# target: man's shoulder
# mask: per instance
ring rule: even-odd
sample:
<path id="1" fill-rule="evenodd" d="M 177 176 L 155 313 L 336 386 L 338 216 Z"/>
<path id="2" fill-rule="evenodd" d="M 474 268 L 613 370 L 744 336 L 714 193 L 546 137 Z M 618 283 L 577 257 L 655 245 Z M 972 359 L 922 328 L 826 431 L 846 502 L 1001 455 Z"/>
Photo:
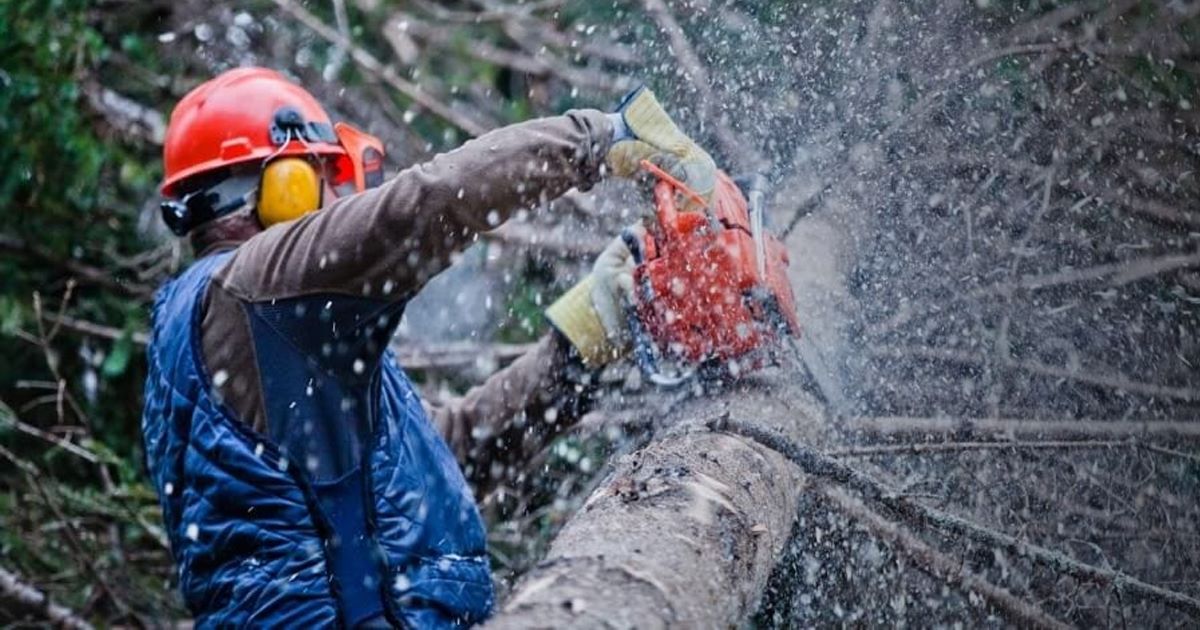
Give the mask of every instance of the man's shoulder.
<path id="1" fill-rule="evenodd" d="M 190 311 L 195 306 L 196 296 L 205 290 L 212 275 L 220 268 L 231 251 L 227 251 L 209 255 L 194 262 L 173 278 L 160 287 L 156 293 L 154 308 L 154 318 L 157 324 L 161 319 L 170 318 Z"/>
<path id="2" fill-rule="evenodd" d="M 162 286 L 159 291 L 169 290 L 190 284 L 201 284 L 223 267 L 230 256 L 237 249 L 227 249 L 206 255 L 194 261 Z"/>

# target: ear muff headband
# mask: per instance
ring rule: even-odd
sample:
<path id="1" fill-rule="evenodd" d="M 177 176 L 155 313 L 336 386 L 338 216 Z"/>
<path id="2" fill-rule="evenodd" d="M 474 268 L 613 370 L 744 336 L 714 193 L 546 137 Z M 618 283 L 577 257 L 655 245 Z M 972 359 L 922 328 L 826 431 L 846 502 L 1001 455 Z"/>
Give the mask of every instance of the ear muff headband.
<path id="1" fill-rule="evenodd" d="M 322 188 L 321 178 L 314 167 L 306 160 L 301 158 L 285 158 L 270 161 L 262 171 L 260 178 L 257 212 L 260 220 L 264 227 L 269 227 L 275 224 L 293 220 L 320 208 L 322 199 Z"/>

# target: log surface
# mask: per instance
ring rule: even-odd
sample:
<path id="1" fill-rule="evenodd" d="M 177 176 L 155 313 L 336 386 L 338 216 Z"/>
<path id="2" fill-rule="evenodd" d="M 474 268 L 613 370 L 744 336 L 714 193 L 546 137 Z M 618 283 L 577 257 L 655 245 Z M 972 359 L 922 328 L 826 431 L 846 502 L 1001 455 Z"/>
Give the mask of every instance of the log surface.
<path id="1" fill-rule="evenodd" d="M 799 377 L 793 370 L 780 368 L 743 381 L 726 390 L 684 402 L 661 419 L 660 428 L 647 446 L 622 458 L 555 539 L 544 561 L 524 577 L 488 627 L 496 628 L 579 627 L 710 627 L 736 625 L 754 612 L 772 570 L 791 533 L 803 481 L 796 467 L 780 454 L 753 441 L 705 428 L 706 421 L 723 416 L 751 419 L 763 427 L 809 444 L 825 443 L 824 419 L 820 404 L 791 384 Z"/>

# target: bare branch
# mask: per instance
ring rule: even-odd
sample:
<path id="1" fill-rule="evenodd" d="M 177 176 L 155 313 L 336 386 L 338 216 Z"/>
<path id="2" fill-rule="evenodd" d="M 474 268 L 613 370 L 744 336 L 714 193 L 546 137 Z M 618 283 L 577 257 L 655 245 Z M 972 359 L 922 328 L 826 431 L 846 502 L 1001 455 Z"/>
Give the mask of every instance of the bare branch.
<path id="1" fill-rule="evenodd" d="M 1200 390 L 1187 387 L 1162 386 L 1133 380 L 1121 374 L 1092 373 L 1047 365 L 1039 362 L 1014 360 L 1002 360 L 1001 365 L 1048 377 L 1070 380 L 1095 386 L 1147 396 L 1175 399 L 1190 402 L 1200 401 Z M 877 357 L 906 358 L 917 358 L 952 362 L 969 365 L 984 365 L 988 360 L 981 354 L 957 349 L 916 346 L 882 346 L 867 349 L 868 354 Z"/>
<path id="2" fill-rule="evenodd" d="M 552 24 L 530 18 L 503 21 L 503 28 L 506 34 L 529 53 L 538 50 L 545 45 L 565 51 L 575 52 L 594 59 L 598 59 L 620 64 L 636 64 L 640 59 L 639 55 L 629 47 L 610 40 L 595 41 L 591 40 L 580 41 L 577 37 L 556 30 Z"/>
<path id="3" fill-rule="evenodd" d="M 1200 266 L 1200 251 L 1189 254 L 1178 254 L 1118 262 L 1077 269 L 1064 269 L 1048 274 L 1031 274 L 1023 276 L 1012 282 L 1004 282 L 980 288 L 971 292 L 968 297 L 975 298 L 997 295 L 1008 296 L 1019 290 L 1036 290 L 1054 286 L 1106 280 L 1113 286 L 1121 286 L 1142 279 L 1156 276 L 1178 270 Z"/>
<path id="4" fill-rule="evenodd" d="M 949 93 L 951 88 L 963 77 L 970 76 L 972 71 L 984 65 L 1007 57 L 1059 53 L 1072 49 L 1076 46 L 1075 42 L 1067 40 L 1061 42 L 1021 44 L 986 51 L 982 54 L 964 63 L 947 68 L 939 78 L 940 87 L 929 90 L 901 116 L 880 133 L 876 141 L 880 145 L 910 123 L 919 120 Z"/>
<path id="5" fill-rule="evenodd" d="M 131 341 L 137 345 L 144 346 L 148 344 L 149 334 L 144 331 L 135 331 L 131 332 L 118 328 L 96 323 L 86 320 L 60 314 L 43 313 L 43 318 L 58 327 L 80 333 L 85 335 L 117 341 L 123 338 L 128 334 Z"/>
<path id="6" fill-rule="evenodd" d="M 344 44 L 351 41 L 349 23 L 345 0 L 332 0 L 333 4 L 335 19 L 338 31 L 344 43 L 335 47 L 334 53 L 332 54 L 325 70 L 326 78 L 331 77 L 340 71 L 349 54 L 348 47 Z"/>
<path id="7" fill-rule="evenodd" d="M 536 12 L 561 7 L 566 0 L 537 0 L 517 5 L 489 6 L 486 10 L 476 12 L 447 9 L 429 0 L 415 0 L 414 4 L 430 14 L 438 20 L 466 24 L 478 24 L 488 22 L 499 22 L 528 17 Z"/>
<path id="8" fill-rule="evenodd" d="M 1056 619 L 1032 602 L 1020 598 L 1003 588 L 966 569 L 963 563 L 936 550 L 899 524 L 888 520 L 878 513 L 837 488 L 824 485 L 819 490 L 833 506 L 877 537 L 906 555 L 922 570 L 934 577 L 945 581 L 968 593 L 978 593 L 1016 625 L 1021 627 L 1066 628 L 1071 627 Z"/>
<path id="9" fill-rule="evenodd" d="M 557 8 L 564 4 L 564 0 L 543 0 L 518 4 L 506 4 L 489 1 L 478 1 L 474 3 L 484 9 L 477 12 L 450 10 L 430 0 L 413 0 L 413 5 L 437 21 L 445 23 L 468 24 L 499 23 L 506 34 L 527 52 L 539 51 L 543 45 L 579 53 L 590 57 L 622 64 L 632 64 L 638 61 L 638 55 L 627 46 L 611 41 L 595 41 L 560 32 L 553 23 L 535 15 L 540 12 Z"/>
<path id="10" fill-rule="evenodd" d="M 21 580 L 20 577 L 0 566 L 0 600 L 6 601 L 13 611 L 38 615 L 54 627 L 78 630 L 91 630 L 93 626 L 71 609 L 55 603 L 44 593 Z"/>
<path id="11" fill-rule="evenodd" d="M 153 293 L 155 288 L 140 283 L 123 281 L 114 278 L 111 273 L 101 268 L 93 267 L 75 260 L 61 258 L 39 246 L 27 242 L 20 238 L 6 234 L 0 234 L 0 251 L 6 251 L 27 257 L 59 268 L 82 282 L 112 290 L 123 295 L 147 300 Z"/>
<path id="12" fill-rule="evenodd" d="M 509 361 L 523 355 L 537 345 L 536 343 L 518 344 L 490 344 L 470 342 L 452 342 L 451 343 L 420 345 L 396 344 L 396 360 L 404 369 L 417 371 L 458 367 L 470 365 L 483 358 L 498 361 Z"/>
<path id="13" fill-rule="evenodd" d="M 927 439 L 974 435 L 1002 440 L 1031 439 L 1067 440 L 1073 437 L 1097 440 L 1167 438 L 1193 440 L 1200 439 L 1200 421 L 1062 420 L 993 419 L 977 418 L 857 417 L 844 420 L 846 430 L 880 438 L 888 437 L 911 436 Z"/>
<path id="14" fill-rule="evenodd" d="M 611 75 L 607 73 L 574 66 L 554 58 L 546 52 L 534 56 L 499 47 L 482 40 L 474 42 L 464 50 L 467 55 L 488 63 L 509 68 L 518 72 L 536 76 L 556 76 L 569 84 L 611 92 L 629 89 L 635 83 L 628 77 Z M 455 44 L 455 34 L 451 31 L 424 22 L 404 13 L 395 13 L 384 26 L 384 34 L 391 42 L 394 35 L 408 34 L 443 49 L 452 48 Z M 393 48 L 401 49 L 393 41 Z"/>
<path id="15" fill-rule="evenodd" d="M 1136 448 L 1140 446 L 1137 442 L 1106 440 L 1049 440 L 1045 441 L 987 441 L 965 442 L 934 442 L 894 444 L 845 448 L 826 452 L 829 456 L 838 458 L 851 457 L 863 457 L 881 455 L 912 455 L 936 453 L 993 450 L 1055 450 Z"/>
<path id="16" fill-rule="evenodd" d="M 742 436 L 782 454 L 810 475 L 844 484 L 870 501 L 884 505 L 907 520 L 969 538 L 973 540 L 1029 559 L 1078 580 L 1113 586 L 1126 593 L 1166 605 L 1200 620 L 1200 602 L 1191 596 L 1148 583 L 1121 571 L 1105 569 L 1081 562 L 1066 555 L 977 524 L 961 517 L 921 504 L 889 487 L 872 477 L 779 435 L 731 418 L 726 414 L 707 422 L 711 430 Z"/>
<path id="17" fill-rule="evenodd" d="M 744 170 L 750 170 L 761 167 L 765 159 L 738 136 L 722 119 L 716 109 L 716 98 L 707 68 L 696 53 L 686 35 L 664 0 L 643 0 L 643 4 L 647 12 L 655 21 L 666 35 L 670 43 L 671 52 L 679 63 L 684 74 L 699 95 L 701 113 L 705 119 L 711 120 L 714 124 L 717 140 L 729 158 L 740 162 L 739 167 Z"/>
<path id="18" fill-rule="evenodd" d="M 337 46 L 344 46 L 350 53 L 351 58 L 364 70 L 418 104 L 471 136 L 479 136 L 488 131 L 488 127 L 471 119 L 422 90 L 420 86 L 401 78 L 391 66 L 385 65 L 366 50 L 348 41 L 335 29 L 325 24 L 313 14 L 292 0 L 273 0 L 275 4 L 325 40 Z"/>
<path id="19" fill-rule="evenodd" d="M 1141 448 L 1156 453 L 1182 459 L 1186 459 L 1200 464 L 1200 455 L 1193 454 L 1153 444 L 1140 444 Z"/>
<path id="20" fill-rule="evenodd" d="M 0 424 L 6 424 L 21 432 L 43 440 L 61 448 L 93 464 L 101 464 L 101 459 L 93 452 L 61 437 L 21 421 L 6 403 L 0 400 Z"/>

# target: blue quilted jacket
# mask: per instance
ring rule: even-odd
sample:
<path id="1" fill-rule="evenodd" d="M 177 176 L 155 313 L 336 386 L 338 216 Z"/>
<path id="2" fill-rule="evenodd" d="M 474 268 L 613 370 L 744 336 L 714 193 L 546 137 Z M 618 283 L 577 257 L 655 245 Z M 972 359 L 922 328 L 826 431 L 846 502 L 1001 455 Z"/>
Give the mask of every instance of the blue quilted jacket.
<path id="1" fill-rule="evenodd" d="M 201 627 L 458 627 L 483 620 L 494 601 L 482 523 L 457 463 L 428 420 L 411 385 L 385 348 L 403 307 L 356 299 L 330 299 L 320 295 L 247 306 L 269 411 L 294 414 L 305 431 L 326 432 L 317 442 L 329 448 L 330 457 L 288 455 L 291 436 L 265 436 L 234 418 L 213 394 L 212 379 L 232 376 L 207 374 L 200 353 L 201 306 L 209 279 L 228 254 L 203 258 L 157 293 L 142 426 L 148 468 L 159 495 L 185 601 Z M 313 341 L 317 325 L 336 331 L 335 343 Z"/>

